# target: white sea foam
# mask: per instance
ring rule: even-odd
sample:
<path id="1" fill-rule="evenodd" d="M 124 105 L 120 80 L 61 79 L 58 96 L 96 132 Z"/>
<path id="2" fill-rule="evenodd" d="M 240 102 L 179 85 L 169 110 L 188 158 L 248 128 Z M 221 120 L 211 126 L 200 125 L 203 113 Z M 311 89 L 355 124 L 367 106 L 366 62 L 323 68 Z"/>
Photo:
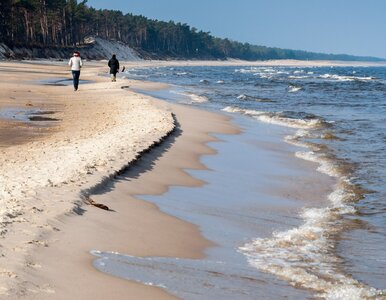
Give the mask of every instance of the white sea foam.
<path id="1" fill-rule="evenodd" d="M 333 202 L 331 207 L 305 209 L 300 216 L 305 220 L 302 226 L 283 232 L 274 233 L 272 238 L 257 239 L 238 249 L 246 255 L 250 264 L 260 270 L 274 274 L 295 286 L 299 286 L 317 291 L 320 297 L 328 299 L 360 299 L 382 295 L 382 291 L 369 287 L 341 273 L 337 272 L 335 266 L 339 263 L 339 259 L 329 253 L 335 246 L 328 236 L 338 233 L 339 229 L 334 226 L 334 222 L 340 215 L 354 212 L 354 208 L 342 202 L 347 196 L 344 190 L 339 190 L 330 195 Z"/>
<path id="2" fill-rule="evenodd" d="M 261 115 L 257 118 L 262 122 L 274 124 L 282 126 L 290 127 L 295 128 L 313 128 L 317 127 L 321 125 L 321 120 L 317 119 L 312 119 L 308 120 L 302 119 L 297 119 L 282 117 L 280 115 L 272 114 L 274 115 L 268 114 L 264 114 L 266 115 Z"/>
<path id="3" fill-rule="evenodd" d="M 331 206 L 323 208 L 307 208 L 300 214 L 305 223 L 298 227 L 282 232 L 275 232 L 271 238 L 259 238 L 239 248 L 239 251 L 246 255 L 250 264 L 258 269 L 275 275 L 287 281 L 293 285 L 314 290 L 319 293 L 318 296 L 327 299 L 361 299 L 383 295 L 384 291 L 377 290 L 337 271 L 336 266 L 339 262 L 339 258 L 330 253 L 334 248 L 334 241 L 329 237 L 339 233 L 340 229 L 335 223 L 342 215 L 355 213 L 355 208 L 351 203 L 355 194 L 340 186 L 328 196 Z M 328 165 L 330 162 L 323 157 L 311 152 L 296 153 L 298 157 Z M 335 176 L 338 172 L 331 171 L 335 167 L 331 165 L 320 169 L 328 169 L 328 174 Z"/>
<path id="4" fill-rule="evenodd" d="M 271 68 L 255 67 L 250 67 L 252 68 L 247 68 L 235 69 L 235 72 L 238 73 L 251 73 L 255 76 L 259 76 L 260 78 L 264 78 L 269 79 L 275 76 L 276 75 L 285 74 L 289 74 L 289 72 L 280 70 L 280 69 Z"/>
<path id="5" fill-rule="evenodd" d="M 332 299 L 385 299 L 386 292 L 368 286 L 337 270 L 340 260 L 334 253 L 335 243 L 332 237 L 342 230 L 337 222 L 343 215 L 356 213 L 353 203 L 356 196 L 352 188 L 349 178 L 342 174 L 338 164 L 326 154 L 312 151 L 299 152 L 294 155 L 299 158 L 318 163 L 318 171 L 339 179 L 336 188 L 328 197 L 330 205 L 323 208 L 304 208 L 300 215 L 304 221 L 302 225 L 282 232 L 274 232 L 271 238 L 258 238 L 240 247 L 239 251 L 247 257 L 249 264 L 262 271 L 273 274 L 295 286 L 314 290 L 319 298 Z M 286 141 L 300 146 L 307 147 L 307 143 L 301 141 L 301 138 L 313 136 L 308 128 L 298 130 L 295 135 L 286 137 Z"/>
<path id="6" fill-rule="evenodd" d="M 358 281 L 340 270 L 341 259 L 335 253 L 336 243 L 334 237 L 340 234 L 343 229 L 342 220 L 345 215 L 351 215 L 356 213 L 354 203 L 358 196 L 355 191 L 355 187 L 351 183 L 345 164 L 334 157 L 316 144 L 302 141 L 306 138 L 321 138 L 322 134 L 319 130 L 326 122 L 316 117 L 306 115 L 287 112 L 279 112 L 273 113 L 227 106 L 224 111 L 248 115 L 260 121 L 300 129 L 292 136 L 286 137 L 286 141 L 308 149 L 296 152 L 296 157 L 317 163 L 317 170 L 332 177 L 336 178 L 337 182 L 334 191 L 329 194 L 327 207 L 303 209 L 300 216 L 303 221 L 302 225 L 282 232 L 274 232 L 270 238 L 257 238 L 238 249 L 245 255 L 251 265 L 262 271 L 273 274 L 295 286 L 313 290 L 317 293 L 316 297 L 328 299 L 386 299 L 386 291 L 378 290 Z M 357 77 L 329 75 L 328 79 L 337 80 L 371 80 L 371 77 Z M 296 79 L 307 78 L 314 78 L 319 75 L 311 76 L 291 76 Z M 238 99 L 245 99 L 247 95 L 240 95 Z"/>
<path id="7" fill-rule="evenodd" d="M 318 77 L 325 79 L 329 79 L 339 81 L 366 81 L 373 80 L 376 78 L 370 77 L 365 77 L 349 76 L 345 76 L 334 74 L 327 74 L 329 73 L 321 75 Z"/>
<path id="8" fill-rule="evenodd" d="M 271 74 L 257 73 L 253 74 L 256 76 L 259 76 L 260 78 L 269 79 L 273 78 L 273 75 Z"/>
<path id="9" fill-rule="evenodd" d="M 340 174 L 338 170 L 332 160 L 328 159 L 324 154 L 318 154 L 312 151 L 308 151 L 310 152 L 296 152 L 295 155 L 297 157 L 305 160 L 314 162 L 319 163 L 319 167 L 316 169 L 320 172 L 333 177 L 337 177 L 341 175 Z"/>
<path id="10" fill-rule="evenodd" d="M 290 93 L 294 93 L 299 91 L 303 89 L 302 88 L 297 86 L 290 86 L 288 92 Z"/>
<path id="11" fill-rule="evenodd" d="M 303 129 L 299 129 L 294 135 L 290 135 L 285 137 L 284 140 L 288 143 L 299 147 L 308 148 L 308 144 L 300 140 L 303 138 L 307 138 L 310 137 L 310 131 Z"/>
<path id="12" fill-rule="evenodd" d="M 236 98 L 242 100 L 243 100 L 247 99 L 247 95 L 243 94 L 240 95 Z"/>
<path id="13" fill-rule="evenodd" d="M 311 137 L 310 131 L 301 129 L 300 129 L 295 133 L 294 137 L 300 138 Z"/>
<path id="14" fill-rule="evenodd" d="M 253 73 L 259 70 L 257 69 L 259 68 L 254 67 L 252 67 L 247 69 L 243 68 L 239 69 L 235 69 L 235 71 L 233 72 L 238 73 Z"/>
<path id="15" fill-rule="evenodd" d="M 203 103 L 208 101 L 208 98 L 204 96 L 195 94 L 190 92 L 181 92 L 173 90 L 170 92 L 172 93 L 186 97 L 190 99 L 190 103 Z"/>
<path id="16" fill-rule="evenodd" d="M 229 106 L 226 107 L 222 109 L 222 110 L 226 112 L 235 113 L 240 113 L 245 114 L 251 116 L 257 116 L 263 114 L 265 114 L 266 113 L 262 111 L 252 110 L 248 110 L 235 107 Z"/>
<path id="17" fill-rule="evenodd" d="M 290 79 L 303 79 L 310 78 L 310 76 L 300 76 L 292 75 L 287 77 Z"/>
<path id="18" fill-rule="evenodd" d="M 353 203 L 356 196 L 348 178 L 343 174 L 338 162 L 326 154 L 319 151 L 300 151 L 295 153 L 296 157 L 319 164 L 318 171 L 338 179 L 337 187 L 328 197 L 330 205 L 320 208 L 305 208 L 300 216 L 304 221 L 303 225 L 281 232 L 274 232 L 271 238 L 258 238 L 240 247 L 239 251 L 245 255 L 251 265 L 262 271 L 273 274 L 287 281 L 292 285 L 314 290 L 318 293 L 317 297 L 328 299 L 362 299 L 372 297 L 376 299 L 382 297 L 384 291 L 377 290 L 364 284 L 336 270 L 341 260 L 334 254 L 335 243 L 332 237 L 340 232 L 341 228 L 337 222 L 343 215 L 356 213 Z M 318 127 L 322 121 L 316 118 L 308 120 L 287 118 L 278 113 L 270 113 L 252 110 L 247 110 L 235 107 L 227 107 L 223 111 L 246 114 L 262 121 L 300 129 L 292 136 L 286 136 L 287 142 L 310 149 L 311 144 L 302 141 L 302 138 L 313 137 L 312 129 Z M 315 145 L 311 148 L 319 149 Z"/>
<path id="19" fill-rule="evenodd" d="M 305 129 L 310 128 L 316 128 L 321 126 L 323 122 L 322 120 L 316 118 L 314 119 L 303 119 L 289 118 L 281 115 L 281 113 L 273 113 L 254 110 L 245 109 L 234 107 L 227 106 L 223 110 L 223 111 L 235 113 L 240 113 L 251 116 L 262 122 L 293 128 L 301 128 Z M 241 99 L 243 99 L 243 95 L 240 95 Z"/>
<path id="20" fill-rule="evenodd" d="M 203 103 L 208 101 L 208 98 L 207 97 L 194 94 L 189 94 L 189 96 L 192 100 L 192 102 L 197 103 Z"/>

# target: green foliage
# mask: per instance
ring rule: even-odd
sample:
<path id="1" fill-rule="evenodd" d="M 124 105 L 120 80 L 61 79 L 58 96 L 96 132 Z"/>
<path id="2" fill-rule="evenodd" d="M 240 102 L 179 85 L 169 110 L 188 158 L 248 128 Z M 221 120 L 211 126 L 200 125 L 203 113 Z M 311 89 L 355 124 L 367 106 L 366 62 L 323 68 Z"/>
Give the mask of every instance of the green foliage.
<path id="1" fill-rule="evenodd" d="M 127 44 L 135 49 L 145 57 L 151 58 L 204 59 L 221 59 L 232 58 L 248 60 L 287 59 L 305 59 L 314 60 L 318 59 L 341 60 L 379 60 L 371 57 L 358 57 L 346 55 L 338 55 L 324 54 L 259 46 L 214 37 L 208 32 L 200 31 L 185 24 L 152 20 L 145 17 L 131 14 L 123 15 L 121 11 L 109 10 L 98 10 L 87 6 L 87 0 L 82 1 L 72 0 L 0 0 L 0 41 L 10 45 L 64 47 L 81 45 L 87 36 L 97 36 L 107 39 L 120 41 Z"/>

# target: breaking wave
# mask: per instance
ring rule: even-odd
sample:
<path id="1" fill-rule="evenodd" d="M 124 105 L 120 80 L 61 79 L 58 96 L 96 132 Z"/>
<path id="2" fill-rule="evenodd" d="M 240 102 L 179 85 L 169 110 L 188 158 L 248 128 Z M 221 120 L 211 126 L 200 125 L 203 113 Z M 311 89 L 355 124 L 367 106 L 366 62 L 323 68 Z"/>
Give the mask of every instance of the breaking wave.
<path id="1" fill-rule="evenodd" d="M 274 124 L 288 127 L 297 128 L 315 128 L 325 126 L 329 126 L 329 123 L 324 120 L 323 119 L 311 114 L 287 111 L 285 112 L 269 112 L 253 110 L 240 108 L 236 107 L 228 106 L 223 109 L 223 111 L 234 113 L 241 113 L 255 118 L 262 122 Z"/>
<path id="2" fill-rule="evenodd" d="M 302 90 L 302 87 L 290 85 L 289 88 L 288 92 L 290 93 L 294 93 L 299 91 Z"/>
<path id="3" fill-rule="evenodd" d="M 354 204 L 361 196 L 356 187 L 351 183 L 349 178 L 342 170 L 334 158 L 311 151 L 307 152 L 297 152 L 296 157 L 319 163 L 318 171 L 337 178 L 338 182 L 335 190 L 328 196 L 329 206 L 322 208 L 304 208 L 300 216 L 304 221 L 303 225 L 283 232 L 275 232 L 271 238 L 258 238 L 239 248 L 240 253 L 245 254 L 250 264 L 260 270 L 271 273 L 295 286 L 310 289 L 318 292 L 318 296 L 327 299 L 384 299 L 385 291 L 378 290 L 362 283 L 343 273 L 339 268 L 341 261 L 339 257 L 335 255 L 335 238 L 343 229 L 342 216 L 356 213 Z"/>
<path id="4" fill-rule="evenodd" d="M 255 67 L 254 67 L 249 67 L 251 68 L 245 68 L 237 69 L 234 71 L 235 73 L 250 74 L 261 78 L 270 79 L 274 77 L 279 75 L 286 74 L 288 75 L 290 73 L 287 71 L 283 71 L 282 69 L 278 68 Z"/>
<path id="5" fill-rule="evenodd" d="M 186 97 L 190 99 L 190 103 L 203 103 L 208 101 L 208 98 L 202 95 L 198 95 L 191 92 L 181 92 L 172 90 L 171 92 L 175 94 L 180 95 Z"/>
<path id="6" fill-rule="evenodd" d="M 238 98 L 236 99 L 249 101 L 262 102 L 275 102 L 274 100 L 267 98 L 262 98 L 251 96 L 246 94 L 242 94 L 236 97 Z"/>
<path id="7" fill-rule="evenodd" d="M 324 75 L 320 75 L 319 78 L 326 79 L 334 80 L 339 81 L 368 81 L 376 79 L 377 78 L 371 77 L 367 77 L 349 76 L 345 76 L 333 74 L 322 74 Z"/>
<path id="8" fill-rule="evenodd" d="M 308 76 L 303 75 L 305 76 L 299 75 L 292 75 L 287 77 L 290 79 L 305 79 L 310 78 L 312 77 Z"/>
<path id="9" fill-rule="evenodd" d="M 299 129 L 294 135 L 286 137 L 287 142 L 307 149 L 294 153 L 298 158 L 318 163 L 318 171 L 335 178 L 337 182 L 334 190 L 328 197 L 329 203 L 327 207 L 315 208 L 304 208 L 300 215 L 303 221 L 302 225 L 286 231 L 276 232 L 269 238 L 257 238 L 239 248 L 239 252 L 243 253 L 247 258 L 249 264 L 262 271 L 273 274 L 294 286 L 313 290 L 317 292 L 319 297 L 327 299 L 386 299 L 386 291 L 379 290 L 362 283 L 343 272 L 339 267 L 342 261 L 335 253 L 336 238 L 344 229 L 344 216 L 356 214 L 355 203 L 363 197 L 363 191 L 351 182 L 351 165 L 333 155 L 326 146 L 304 141 L 305 138 L 323 138 L 324 134 L 320 134 L 321 129 L 331 128 L 331 124 L 317 116 L 305 113 L 285 112 L 276 113 L 245 109 L 234 107 L 225 107 L 224 111 L 248 115 L 260 121 Z"/>

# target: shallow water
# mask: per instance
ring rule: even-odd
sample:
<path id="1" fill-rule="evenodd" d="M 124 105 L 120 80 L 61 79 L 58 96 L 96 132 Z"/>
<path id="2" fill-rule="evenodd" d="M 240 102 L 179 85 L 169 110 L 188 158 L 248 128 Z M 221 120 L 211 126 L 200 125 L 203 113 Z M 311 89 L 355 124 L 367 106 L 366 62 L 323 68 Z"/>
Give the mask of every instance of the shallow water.
<path id="1" fill-rule="evenodd" d="M 16 108 L 9 107 L 5 108 L 0 108 L 0 119 L 10 121 L 14 121 L 27 123 L 36 122 L 42 122 L 44 123 L 52 121 L 59 121 L 59 119 L 52 117 L 55 113 L 54 111 L 46 111 L 38 109 L 33 109 L 18 107 Z"/>
<path id="2" fill-rule="evenodd" d="M 301 160 L 314 162 L 320 176 L 328 175 L 337 182 L 332 192 L 325 195 L 325 203 L 303 202 L 296 210 L 289 209 L 283 216 L 275 212 L 264 219 L 259 219 L 259 213 L 266 215 L 264 203 L 260 201 L 254 210 L 246 207 L 251 221 L 254 216 L 263 223 L 257 226 L 234 227 L 239 234 L 229 240 L 230 250 L 242 256 L 256 272 L 270 283 L 280 280 L 299 289 L 300 298 L 308 297 L 303 290 L 311 291 L 313 296 L 331 299 L 383 299 L 386 286 L 386 256 L 384 250 L 386 246 L 385 176 L 386 164 L 385 156 L 386 144 L 386 68 L 350 67 L 297 68 L 292 67 L 181 67 L 177 68 L 153 68 L 128 70 L 128 77 L 173 83 L 172 88 L 157 95 L 171 101 L 200 106 L 212 110 L 220 110 L 249 119 L 246 134 L 251 133 L 264 124 L 269 124 L 265 136 L 286 140 L 287 145 L 295 145 L 300 148 L 290 148 L 291 155 Z M 208 182 L 224 182 L 223 187 L 232 187 L 242 184 L 243 198 L 251 199 L 265 189 L 259 182 L 266 174 L 260 174 L 256 165 L 246 172 L 238 162 L 228 173 L 237 172 L 234 181 L 225 182 L 227 177 L 222 175 L 218 178 L 206 178 Z M 251 162 L 254 154 L 259 152 L 266 142 L 262 134 L 263 143 L 245 155 L 242 147 L 235 147 L 230 157 L 222 159 L 222 164 L 226 164 L 235 157 L 243 156 L 245 161 Z M 201 223 L 202 217 L 195 219 L 191 213 L 181 216 L 201 226 L 210 239 L 219 240 L 220 232 L 211 234 L 204 228 L 209 228 L 213 222 Z M 226 216 L 237 217 L 237 209 L 241 209 L 239 193 L 226 192 L 234 197 L 223 203 L 233 205 Z M 167 213 L 178 214 L 153 198 L 148 199 L 161 206 Z M 202 199 L 215 198 L 221 190 L 211 193 L 212 197 L 197 196 L 192 203 Z M 305 185 L 305 180 L 300 180 L 295 184 L 301 195 Z M 252 177 L 260 179 L 246 187 L 240 178 L 247 178 L 246 185 Z M 297 172 L 302 169 L 292 163 L 290 172 Z M 190 192 L 181 192 L 180 198 L 189 198 Z M 237 243 L 240 233 L 244 233 L 243 244 Z M 281 205 L 291 207 L 284 196 Z M 260 295 L 269 296 L 270 289 L 264 290 Z M 282 169 L 282 163 L 271 168 Z M 275 286 L 275 291 L 288 288 Z M 207 174 L 193 174 L 205 178 Z M 236 261 L 235 257 L 229 256 L 230 261 Z M 257 141 L 254 135 L 249 141 Z M 270 200 L 270 211 L 274 206 Z M 198 215 L 203 216 L 206 208 Z M 265 232 L 259 229 L 270 228 Z"/>
<path id="3" fill-rule="evenodd" d="M 297 214 L 305 203 L 301 200 L 284 196 L 279 192 L 273 192 L 268 186 L 276 185 L 274 178 L 280 177 L 283 189 L 288 183 L 285 179 L 299 180 L 308 176 L 312 169 L 309 165 L 305 170 L 292 168 L 291 163 L 293 159 L 291 149 L 296 147 L 287 146 L 288 149 L 283 149 L 280 136 L 289 133 L 287 129 L 275 128 L 262 124 L 256 128 L 251 120 L 240 118 L 239 123 L 246 131 L 242 134 L 234 136 L 220 136 L 222 141 L 210 144 L 218 153 L 214 155 L 205 156 L 202 161 L 211 171 L 188 171 L 195 177 L 208 183 L 201 188 L 181 187 L 173 187 L 163 196 L 144 196 L 140 198 L 156 204 L 163 211 L 198 225 L 207 238 L 219 245 L 207 250 L 206 260 L 193 260 L 166 258 L 149 258 L 143 259 L 116 253 L 94 252 L 100 258 L 93 263 L 98 269 L 111 274 L 133 280 L 163 287 L 172 293 L 184 299 L 256 299 L 260 298 L 279 299 L 288 297 L 301 298 L 310 296 L 307 291 L 293 289 L 286 283 L 266 274 L 258 272 L 248 264 L 246 257 L 237 248 L 257 235 L 264 237 L 269 236 L 273 230 L 280 230 L 302 224 Z M 258 140 L 270 146 L 266 149 L 253 142 Z M 234 155 L 242 149 L 243 155 Z M 322 184 L 315 182 L 315 188 Z"/>

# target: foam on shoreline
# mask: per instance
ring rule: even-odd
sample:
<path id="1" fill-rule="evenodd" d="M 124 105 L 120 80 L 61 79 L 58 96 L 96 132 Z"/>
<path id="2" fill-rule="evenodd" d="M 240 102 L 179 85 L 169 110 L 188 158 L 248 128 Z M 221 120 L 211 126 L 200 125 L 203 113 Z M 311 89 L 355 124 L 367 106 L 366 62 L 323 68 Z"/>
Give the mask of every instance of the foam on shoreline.
<path id="1" fill-rule="evenodd" d="M 327 299 L 346 299 L 381 298 L 385 296 L 385 291 L 374 288 L 353 278 L 337 268 L 342 260 L 335 253 L 336 238 L 344 229 L 344 216 L 356 214 L 355 204 L 362 196 L 363 191 L 353 184 L 351 178 L 350 165 L 337 157 L 325 146 L 305 141 L 302 139 L 315 136 L 315 129 L 318 134 L 324 130 L 331 127 L 331 124 L 316 116 L 303 115 L 298 113 L 294 115 L 289 112 L 284 112 L 275 113 L 241 109 L 236 107 L 227 107 L 222 110 L 229 112 L 245 114 L 262 122 L 299 129 L 294 135 L 285 137 L 285 141 L 296 146 L 306 148 L 306 151 L 296 151 L 295 157 L 318 164 L 317 171 L 332 177 L 337 181 L 334 190 L 328 197 L 329 205 L 321 208 L 304 208 L 300 216 L 304 222 L 301 226 L 284 231 L 274 232 L 270 238 L 256 238 L 238 249 L 246 256 L 250 264 L 258 269 L 276 276 L 287 281 L 292 285 L 316 291 L 319 297 Z"/>

